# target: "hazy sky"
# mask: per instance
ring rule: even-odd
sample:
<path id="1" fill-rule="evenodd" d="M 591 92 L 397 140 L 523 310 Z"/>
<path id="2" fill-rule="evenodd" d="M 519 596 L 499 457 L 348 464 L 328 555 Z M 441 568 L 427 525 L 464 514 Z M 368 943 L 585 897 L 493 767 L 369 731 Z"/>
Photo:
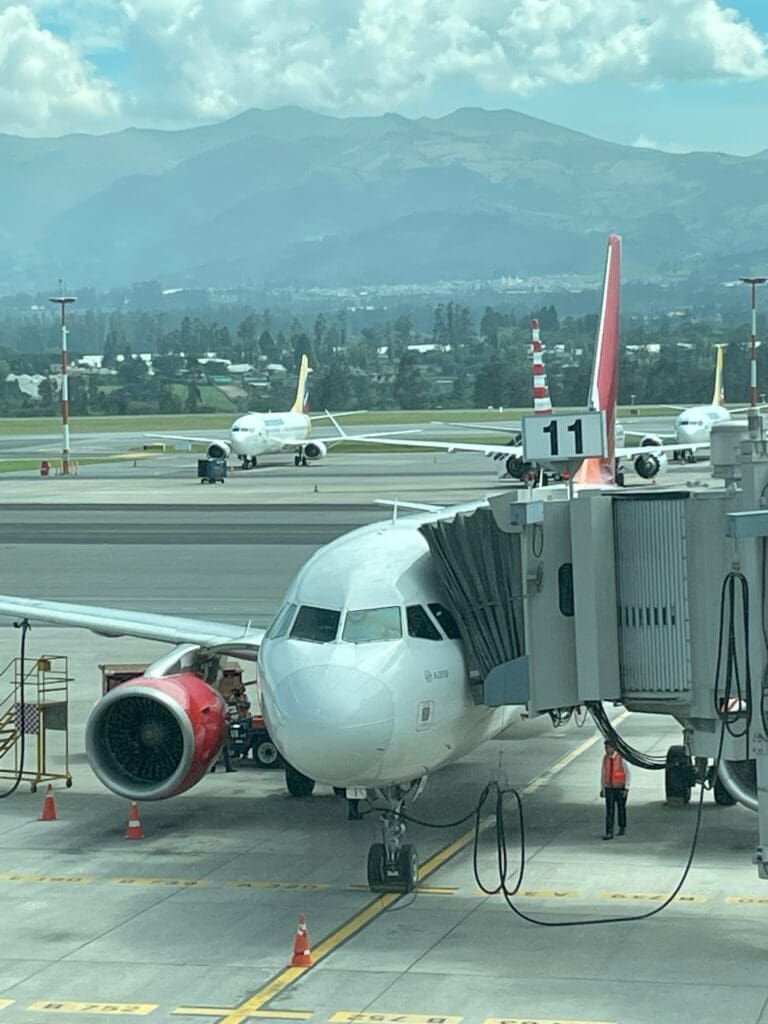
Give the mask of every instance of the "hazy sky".
<path id="1" fill-rule="evenodd" d="M 614 141 L 680 151 L 705 148 L 747 155 L 768 147 L 768 0 L 737 0 L 729 5 L 715 0 L 126 0 L 0 0 L 0 131 L 30 136 L 109 131 L 132 125 L 171 128 L 224 119 L 250 107 L 294 104 L 337 115 L 399 112 L 409 116 L 439 116 L 461 106 L 508 107 Z"/>

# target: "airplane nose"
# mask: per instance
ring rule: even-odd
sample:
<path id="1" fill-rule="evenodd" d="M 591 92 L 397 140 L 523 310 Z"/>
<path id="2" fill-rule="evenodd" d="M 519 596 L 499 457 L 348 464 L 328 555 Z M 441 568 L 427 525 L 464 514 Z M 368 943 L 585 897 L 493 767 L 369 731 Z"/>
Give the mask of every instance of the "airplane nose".
<path id="1" fill-rule="evenodd" d="M 394 724 L 394 704 L 389 689 L 376 677 L 355 668 L 336 666 L 325 666 L 299 669 L 262 687 L 264 709 L 273 739 L 291 764 L 310 778 L 332 785 L 363 785 L 381 760 L 391 740 Z"/>

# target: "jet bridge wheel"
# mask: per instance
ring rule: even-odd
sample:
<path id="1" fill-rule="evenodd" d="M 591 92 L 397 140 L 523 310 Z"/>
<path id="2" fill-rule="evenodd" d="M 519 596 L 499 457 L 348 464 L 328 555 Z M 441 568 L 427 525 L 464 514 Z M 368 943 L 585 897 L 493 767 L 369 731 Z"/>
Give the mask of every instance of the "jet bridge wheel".
<path id="1" fill-rule="evenodd" d="M 315 785 L 315 781 L 306 776 L 290 765 L 286 765 L 285 770 L 285 776 L 286 786 L 291 797 L 304 798 L 311 796 Z"/>
<path id="2" fill-rule="evenodd" d="M 681 806 L 689 803 L 694 776 L 692 765 L 684 746 L 676 745 L 669 748 L 666 755 L 665 776 L 665 795 L 667 804 L 671 806 Z"/>

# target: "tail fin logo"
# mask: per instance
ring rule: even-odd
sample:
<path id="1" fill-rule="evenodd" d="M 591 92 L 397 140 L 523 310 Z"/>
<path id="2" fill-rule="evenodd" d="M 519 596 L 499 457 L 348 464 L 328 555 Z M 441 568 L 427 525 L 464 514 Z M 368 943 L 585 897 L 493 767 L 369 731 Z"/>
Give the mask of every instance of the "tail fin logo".
<path id="1" fill-rule="evenodd" d="M 712 405 L 722 405 L 725 401 L 723 384 L 722 379 L 723 375 L 724 355 L 724 345 L 716 345 L 716 367 L 714 389 Z"/>
<path id="2" fill-rule="evenodd" d="M 309 371 L 308 362 L 308 358 L 305 353 L 301 358 L 297 388 L 295 400 L 291 410 L 294 413 L 307 413 L 309 409 L 309 394 L 308 375 Z"/>
<path id="3" fill-rule="evenodd" d="M 608 454 L 605 459 L 591 458 L 584 461 L 575 478 L 576 483 L 602 486 L 615 483 L 616 413 L 618 390 L 618 364 L 620 328 L 621 237 L 612 233 L 609 237 L 601 311 L 593 367 L 588 404 L 590 410 L 604 411 L 606 419 Z"/>

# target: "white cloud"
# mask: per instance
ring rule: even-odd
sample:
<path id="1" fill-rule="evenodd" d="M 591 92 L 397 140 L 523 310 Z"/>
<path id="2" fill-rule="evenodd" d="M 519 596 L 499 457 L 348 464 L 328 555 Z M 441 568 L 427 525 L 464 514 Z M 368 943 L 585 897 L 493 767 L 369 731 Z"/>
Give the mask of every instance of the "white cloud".
<path id="1" fill-rule="evenodd" d="M 688 153 L 692 151 L 690 146 L 685 146 L 678 143 L 660 143 L 651 139 L 644 134 L 641 134 L 630 144 L 635 147 L 656 150 L 664 152 L 677 154 Z"/>
<path id="2" fill-rule="evenodd" d="M 768 78 L 768 48 L 751 24 L 717 0 L 485 0 L 226 0 L 29 0 L 9 8 L 0 0 L 0 18 L 12 19 L 17 60 L 3 62 L 9 31 L 0 19 L 0 69 L 5 92 L 0 93 L 0 128 L 11 131 L 27 117 L 26 132 L 45 129 L 65 109 L 85 128 L 119 116 L 117 92 L 95 72 L 86 59 L 110 50 L 125 51 L 131 75 L 120 82 L 123 110 L 142 123 L 184 123 L 221 118 L 251 107 L 294 103 L 332 112 L 376 113 L 406 106 L 413 109 L 438 96 L 441 88 L 465 82 L 507 104 L 551 84 L 622 82 L 657 88 L 672 80 L 719 80 Z M 33 110 L 27 111 L 21 97 L 32 75 Z M 40 25 L 55 24 L 58 38 Z"/>
<path id="3" fill-rule="evenodd" d="M 113 85 L 97 77 L 93 70 L 68 43 L 42 27 L 30 7 L 22 4 L 4 6 L 0 1 L 0 127 L 3 131 L 25 135 L 46 134 L 61 134 L 74 130 L 98 130 L 114 126 L 120 107 L 120 98 Z"/>
<path id="4" fill-rule="evenodd" d="M 173 100 L 190 113 L 202 117 L 224 116 L 249 106 L 300 103 L 318 109 L 380 112 L 429 97 L 442 81 L 460 76 L 474 80 L 484 91 L 501 96 L 525 95 L 550 83 L 581 83 L 609 80 L 654 85 L 672 79 L 756 78 L 768 76 L 767 44 L 746 21 L 714 0 L 543 0 L 338 0 L 233 0 L 223 5 L 214 0 L 122 0 L 123 14 L 141 36 L 166 53 L 177 74 Z"/>

